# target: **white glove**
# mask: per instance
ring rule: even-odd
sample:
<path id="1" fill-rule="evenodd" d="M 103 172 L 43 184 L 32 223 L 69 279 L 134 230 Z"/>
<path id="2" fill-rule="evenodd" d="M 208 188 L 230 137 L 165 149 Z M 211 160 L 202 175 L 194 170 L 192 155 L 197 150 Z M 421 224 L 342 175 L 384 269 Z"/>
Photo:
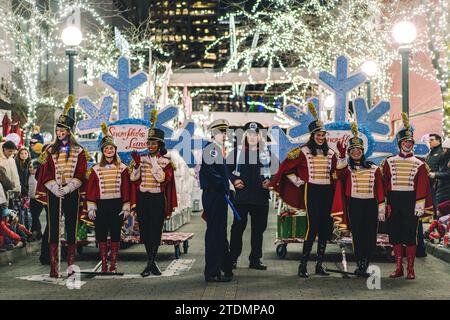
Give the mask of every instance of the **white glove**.
<path id="1" fill-rule="evenodd" d="M 423 215 L 424 215 L 424 210 L 422 209 L 416 209 L 415 212 L 415 216 L 420 217 Z"/>
<path id="2" fill-rule="evenodd" d="M 127 219 L 130 215 L 130 211 L 128 210 L 124 210 L 118 215 L 122 215 L 123 217 L 123 219 Z"/>
<path id="3" fill-rule="evenodd" d="M 435 178 L 436 174 L 435 172 L 430 172 L 429 175 L 430 178 L 433 179 Z"/>
<path id="4" fill-rule="evenodd" d="M 70 189 L 70 185 L 67 185 L 61 188 L 60 189 L 62 194 L 65 195 L 66 195 L 72 192 L 71 187 Z"/>
<path id="5" fill-rule="evenodd" d="M 415 216 L 420 217 L 425 214 L 425 201 L 417 201 L 415 207 Z"/>
<path id="6" fill-rule="evenodd" d="M 305 182 L 299 178 L 299 177 L 294 174 L 291 174 L 286 177 L 297 187 L 299 187 L 304 184 L 305 184 Z"/>
<path id="7" fill-rule="evenodd" d="M 385 218 L 386 208 L 385 203 L 381 203 L 380 205 L 379 203 L 378 210 L 378 221 L 383 222 L 385 222 Z"/>
<path id="8" fill-rule="evenodd" d="M 88 215 L 88 216 L 91 220 L 95 220 L 96 218 L 96 210 L 89 210 Z"/>

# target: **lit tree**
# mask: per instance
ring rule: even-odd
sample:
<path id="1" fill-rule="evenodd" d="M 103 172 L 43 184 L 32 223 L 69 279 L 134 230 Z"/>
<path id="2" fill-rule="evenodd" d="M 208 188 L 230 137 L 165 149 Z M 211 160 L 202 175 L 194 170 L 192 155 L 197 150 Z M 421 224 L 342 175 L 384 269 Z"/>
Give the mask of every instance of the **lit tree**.
<path id="1" fill-rule="evenodd" d="M 450 7 L 449 0 L 437 0 L 435 1 L 422 1 L 425 9 L 427 21 L 427 31 L 426 44 L 430 52 L 432 65 L 436 71 L 436 76 L 439 82 L 444 105 L 443 124 L 444 135 L 448 135 L 450 131 L 450 45 L 450 24 L 449 15 Z"/>
<path id="2" fill-rule="evenodd" d="M 25 126 L 28 138 L 30 134 L 30 127 L 35 123 L 37 106 L 48 105 L 58 107 L 62 106 L 67 93 L 62 91 L 50 79 L 46 86 L 39 81 L 40 72 L 43 66 L 53 65 L 59 73 L 67 71 L 67 59 L 61 39 L 61 32 L 67 19 L 75 8 L 79 8 L 83 19 L 83 42 L 77 50 L 78 54 L 75 66 L 86 71 L 81 80 L 91 82 L 107 71 L 111 72 L 111 66 L 116 66 L 116 60 L 120 54 L 115 45 L 113 28 L 107 23 L 106 19 L 121 17 L 118 11 L 110 8 L 100 1 L 62 0 L 26 0 L 20 1 L 0 0 L 0 29 L 5 33 L 5 40 L 0 39 L 0 58 L 12 64 L 15 70 L 15 81 L 12 82 L 14 93 L 22 99 L 25 106 L 18 110 L 27 120 Z M 139 30 L 130 25 L 126 29 L 126 33 L 134 36 L 133 41 L 130 45 L 130 59 L 138 61 L 138 67 L 142 69 L 144 60 L 139 49 L 145 47 L 160 50 L 147 41 L 137 41 Z M 103 94 L 107 91 L 102 88 L 98 88 Z"/>
<path id="3" fill-rule="evenodd" d="M 392 44 L 392 28 L 395 22 L 402 18 L 414 19 L 424 13 L 424 5 L 418 1 L 409 2 L 407 8 L 398 0 L 389 1 L 375 0 L 258 0 L 252 8 L 235 7 L 235 11 L 222 18 L 227 21 L 232 14 L 239 22 L 239 27 L 236 33 L 236 48 L 227 63 L 222 72 L 226 73 L 235 70 L 248 72 L 254 63 L 262 64 L 268 67 L 268 79 L 266 90 L 272 86 L 270 82 L 270 71 L 275 67 L 283 69 L 292 84 L 283 94 L 303 95 L 311 84 L 316 84 L 316 73 L 325 70 L 332 73 L 336 56 L 344 54 L 350 58 L 350 68 L 357 71 L 365 61 L 372 60 L 377 63 L 379 72 L 372 80 L 376 91 L 376 95 L 383 99 L 390 99 L 392 82 L 389 69 L 393 62 L 400 59 L 397 49 Z M 424 76 L 432 77 L 434 75 L 426 74 L 421 65 L 415 64 L 411 68 Z M 234 35 L 227 34 L 216 41 L 213 46 L 229 41 Z M 413 46 L 413 53 L 426 50 L 426 46 Z M 255 34 L 259 35 L 258 43 L 251 45 Z"/>

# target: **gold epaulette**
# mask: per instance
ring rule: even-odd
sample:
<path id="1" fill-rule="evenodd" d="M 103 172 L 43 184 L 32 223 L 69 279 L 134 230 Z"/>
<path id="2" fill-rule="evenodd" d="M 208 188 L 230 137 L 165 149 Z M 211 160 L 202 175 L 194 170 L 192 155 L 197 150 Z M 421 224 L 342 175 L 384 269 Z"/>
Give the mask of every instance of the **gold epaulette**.
<path id="1" fill-rule="evenodd" d="M 174 171 L 178 170 L 177 169 L 173 161 L 171 160 L 170 159 L 170 163 Z"/>
<path id="2" fill-rule="evenodd" d="M 294 159 L 298 158 L 300 156 L 301 152 L 301 151 L 300 147 L 296 147 L 296 148 L 291 149 L 288 154 L 287 157 L 287 158 L 291 160 Z"/>
<path id="3" fill-rule="evenodd" d="M 385 160 L 382 160 L 379 167 L 380 167 L 381 175 L 384 175 L 384 166 L 387 158 L 383 159 Z"/>
<path id="4" fill-rule="evenodd" d="M 132 159 L 129 165 L 128 168 L 129 173 L 131 174 L 135 165 L 135 163 L 134 158 L 133 161 Z"/>
<path id="5" fill-rule="evenodd" d="M 88 169 L 86 172 L 86 176 L 85 174 L 86 178 L 86 179 L 90 179 L 89 178 L 92 172 L 92 168 Z"/>
<path id="6" fill-rule="evenodd" d="M 86 149 L 83 148 L 84 154 L 86 158 L 87 163 L 88 162 L 92 159 L 89 153 Z"/>
<path id="7" fill-rule="evenodd" d="M 48 153 L 49 152 L 46 151 L 42 152 L 38 159 L 38 161 L 41 165 L 46 163 L 46 162 L 48 158 Z"/>

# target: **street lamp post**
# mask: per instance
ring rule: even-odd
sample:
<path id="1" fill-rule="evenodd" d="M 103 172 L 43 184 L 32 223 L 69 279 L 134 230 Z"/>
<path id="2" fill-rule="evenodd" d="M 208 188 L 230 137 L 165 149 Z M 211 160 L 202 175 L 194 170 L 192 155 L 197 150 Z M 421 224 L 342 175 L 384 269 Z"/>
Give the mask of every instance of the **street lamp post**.
<path id="1" fill-rule="evenodd" d="M 367 75 L 368 79 L 365 83 L 367 87 L 367 104 L 369 109 L 372 108 L 373 103 L 372 94 L 372 87 L 370 78 L 376 75 L 377 71 L 377 66 L 376 62 L 370 60 L 365 62 L 364 62 L 362 66 L 361 67 L 362 72 L 363 72 Z"/>
<path id="2" fill-rule="evenodd" d="M 68 48 L 66 51 L 66 55 L 68 56 L 69 60 L 69 68 L 68 73 L 69 79 L 68 83 L 69 95 L 74 95 L 74 61 L 77 54 L 75 48 L 81 43 L 82 39 L 82 34 L 80 30 L 75 26 L 72 25 L 65 28 L 62 33 L 61 37 L 63 42 Z"/>
<path id="3" fill-rule="evenodd" d="M 415 40 L 417 34 L 415 26 L 411 22 L 403 21 L 396 24 L 393 29 L 393 36 L 396 42 L 400 44 L 399 53 L 400 51 L 402 62 L 401 67 L 402 77 L 402 111 L 409 115 L 409 56 L 411 52 L 410 44 Z"/>

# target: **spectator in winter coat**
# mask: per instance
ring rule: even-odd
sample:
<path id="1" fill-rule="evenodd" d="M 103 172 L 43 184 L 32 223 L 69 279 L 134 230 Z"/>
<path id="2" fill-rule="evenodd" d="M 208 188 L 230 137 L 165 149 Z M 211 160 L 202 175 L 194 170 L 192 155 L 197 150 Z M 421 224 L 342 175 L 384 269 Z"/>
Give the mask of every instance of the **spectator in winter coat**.
<path id="1" fill-rule="evenodd" d="M 30 142 L 31 158 L 34 159 L 39 157 L 39 151 L 38 153 L 35 149 L 35 146 L 39 144 L 42 146 L 44 144 L 44 140 L 42 135 L 40 133 L 40 127 L 36 125 L 33 128 L 33 133 Z"/>
<path id="2" fill-rule="evenodd" d="M 30 171 L 28 183 L 29 187 L 29 191 L 28 195 L 30 199 L 30 209 L 32 217 L 32 224 L 31 228 L 32 236 L 32 240 L 40 240 L 42 237 L 42 229 L 40 221 L 40 214 L 44 208 L 43 204 L 37 201 L 35 195 L 37 182 L 36 178 L 36 174 L 39 164 L 37 160 L 33 160 L 30 166 L 29 171 Z"/>
<path id="3" fill-rule="evenodd" d="M 442 143 L 442 139 L 440 135 L 436 134 L 430 134 L 428 144 L 429 142 L 430 151 L 425 160 L 431 171 L 431 172 L 435 172 L 439 171 L 440 158 L 443 152 Z M 434 206 L 437 207 L 438 202 L 437 202 L 436 198 L 437 180 L 430 177 L 430 183 Z"/>
<path id="4" fill-rule="evenodd" d="M 5 194 L 10 190 L 12 190 L 14 186 L 12 182 L 8 177 L 6 173 L 6 169 L 0 166 L 0 183 L 2 186 L 5 193 Z"/>
<path id="5" fill-rule="evenodd" d="M 442 146 L 444 151 L 441 155 L 438 170 L 430 172 L 430 178 L 437 180 L 436 199 L 439 208 L 444 203 L 450 200 L 450 138 L 447 138 L 444 142 Z"/>
<path id="6" fill-rule="evenodd" d="M 21 188 L 21 195 L 24 197 L 28 196 L 28 191 L 29 185 L 28 187 L 29 180 L 28 182 L 29 174 L 29 167 L 31 160 L 30 153 L 27 148 L 23 147 L 18 151 L 18 152 L 15 158 L 16 165 L 19 177 Z"/>
<path id="7" fill-rule="evenodd" d="M 0 239 L 0 247 L 4 247 L 7 249 L 11 249 L 23 246 L 23 240 L 20 235 L 15 232 L 11 229 L 19 230 L 21 229 L 20 224 L 17 228 L 17 215 L 11 211 L 7 207 L 7 199 L 4 191 L 2 186 L 0 185 Z M 15 223 L 14 227 L 11 225 Z"/>
<path id="8" fill-rule="evenodd" d="M 13 184 L 12 191 L 20 192 L 21 190 L 20 180 L 15 161 L 13 156 L 17 149 L 16 145 L 11 141 L 7 141 L 1 145 L 0 152 L 0 167 L 3 167 L 6 171 L 6 175 Z"/>

